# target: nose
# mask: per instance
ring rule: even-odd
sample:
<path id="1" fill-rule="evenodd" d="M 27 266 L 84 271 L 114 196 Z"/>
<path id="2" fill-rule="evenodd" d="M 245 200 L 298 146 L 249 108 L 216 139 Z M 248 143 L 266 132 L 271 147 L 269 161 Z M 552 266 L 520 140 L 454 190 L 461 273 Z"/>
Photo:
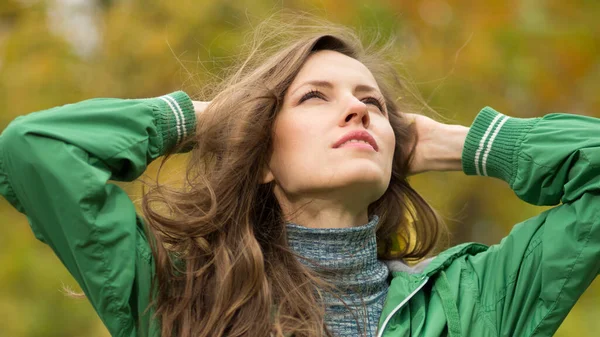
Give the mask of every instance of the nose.
<path id="1" fill-rule="evenodd" d="M 343 116 L 344 118 L 342 124 L 357 123 L 362 123 L 367 129 L 370 123 L 370 118 L 368 112 L 368 108 L 366 104 L 355 97 L 351 96 L 348 101 L 346 109 Z"/>

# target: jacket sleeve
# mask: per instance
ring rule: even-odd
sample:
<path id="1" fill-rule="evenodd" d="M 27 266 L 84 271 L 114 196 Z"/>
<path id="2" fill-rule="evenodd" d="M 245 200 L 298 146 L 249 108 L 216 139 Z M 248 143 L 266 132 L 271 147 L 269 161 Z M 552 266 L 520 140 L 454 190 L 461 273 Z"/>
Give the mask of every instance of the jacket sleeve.
<path id="1" fill-rule="evenodd" d="M 140 219 L 136 214 L 134 205 L 125 192 L 107 180 L 130 181 L 140 176 L 149 163 L 194 133 L 195 117 L 192 102 L 185 93 L 179 91 L 158 98 L 136 99 L 92 99 L 18 117 L 0 134 L 0 192 L 15 208 L 26 216 L 36 238 L 49 245 L 76 280 L 113 336 L 129 336 L 135 334 L 135 316 L 145 308 L 135 308 L 140 303 L 137 295 L 147 297 L 150 293 L 136 294 L 140 289 L 139 282 L 149 283 L 151 254 Z M 145 271 L 145 275 L 139 275 L 140 271 Z"/>
<path id="2" fill-rule="evenodd" d="M 480 309 L 500 336 L 552 336 L 578 299 L 599 273 L 600 263 L 600 119 L 570 114 L 550 114 L 540 118 L 524 119 L 507 117 L 488 107 L 480 112 L 469 131 L 463 152 L 463 169 L 466 174 L 496 177 L 507 182 L 519 198 L 534 205 L 560 205 L 515 226 L 509 235 L 498 244 L 481 253 L 469 258 L 468 264 L 476 276 L 479 289 Z"/>

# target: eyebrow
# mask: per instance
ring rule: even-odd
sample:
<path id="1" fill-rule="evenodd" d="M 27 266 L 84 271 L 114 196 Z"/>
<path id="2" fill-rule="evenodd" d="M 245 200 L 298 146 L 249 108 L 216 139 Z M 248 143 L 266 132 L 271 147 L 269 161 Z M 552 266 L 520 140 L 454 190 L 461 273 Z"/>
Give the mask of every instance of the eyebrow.
<path id="1" fill-rule="evenodd" d="M 292 94 L 293 94 L 299 89 L 305 86 L 306 85 L 310 85 L 323 88 L 331 89 L 333 88 L 333 84 L 331 82 L 323 80 L 315 80 L 311 81 L 305 82 L 298 86 L 298 88 L 293 91 Z M 377 89 L 369 85 L 364 84 L 360 84 L 355 87 L 355 92 L 359 93 L 363 92 L 379 92 Z"/>

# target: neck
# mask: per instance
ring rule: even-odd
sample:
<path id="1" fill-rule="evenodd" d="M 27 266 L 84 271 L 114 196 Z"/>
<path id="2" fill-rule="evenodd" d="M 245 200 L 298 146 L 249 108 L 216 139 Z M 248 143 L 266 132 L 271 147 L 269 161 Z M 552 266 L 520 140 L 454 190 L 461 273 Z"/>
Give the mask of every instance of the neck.
<path id="1" fill-rule="evenodd" d="M 363 225 L 368 222 L 368 213 L 366 207 L 358 210 L 349 208 L 326 200 L 320 200 L 314 199 L 310 201 L 302 203 L 289 203 L 281 204 L 283 213 L 286 214 L 286 221 L 310 228 L 338 228 L 355 227 Z"/>
<path id="2" fill-rule="evenodd" d="M 368 186 L 360 185 L 354 185 L 336 189 L 312 191 L 312 193 L 294 194 L 286 194 L 277 184 L 274 189 L 274 193 L 282 210 L 286 222 L 293 223 L 306 227 L 313 228 L 340 228 L 355 227 L 363 225 L 368 222 L 368 205 L 381 196 L 376 196 L 369 192 Z"/>

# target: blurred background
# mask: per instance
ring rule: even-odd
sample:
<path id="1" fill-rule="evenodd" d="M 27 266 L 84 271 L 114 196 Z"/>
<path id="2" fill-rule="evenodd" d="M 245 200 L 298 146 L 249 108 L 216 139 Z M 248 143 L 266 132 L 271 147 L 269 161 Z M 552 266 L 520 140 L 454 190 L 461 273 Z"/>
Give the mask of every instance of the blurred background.
<path id="1" fill-rule="evenodd" d="M 231 65 L 251 27 L 276 11 L 285 8 L 305 10 L 335 22 L 397 38 L 399 51 L 397 57 L 424 97 L 445 122 L 469 125 L 480 109 L 487 105 L 511 116 L 532 117 L 554 112 L 566 112 L 600 117 L 600 2 L 585 0 L 558 1 L 528 0 L 459 1 L 455 0 L 299 0 L 295 1 L 237 0 L 181 0 L 175 1 L 115 0 L 1 0 L 0 5 L 0 131 L 18 115 L 95 97 L 138 98 L 156 96 L 181 89 L 195 97 L 204 81 L 214 78 L 221 68 Z M 61 290 L 64 284 L 79 291 L 77 284 L 47 246 L 35 240 L 24 216 L 12 209 L 4 199 L 0 198 L 0 337 L 26 336 L 105 337 L 109 335 L 87 301 L 67 298 Z M 512 226 L 547 209 L 528 205 L 517 198 L 504 182 L 491 178 L 471 177 L 456 173 L 427 173 L 413 178 L 412 183 L 445 217 L 453 231 L 452 244 L 468 241 L 495 244 L 509 232 Z M 555 336 L 598 336 L 600 331 L 600 281 L 596 280 L 579 301 Z M 139 183 L 121 184 L 135 200 L 141 195 Z M 177 172 L 185 158 L 182 154 L 170 164 L 170 172 Z M 150 177 L 157 170 L 156 162 L 147 170 Z"/>

